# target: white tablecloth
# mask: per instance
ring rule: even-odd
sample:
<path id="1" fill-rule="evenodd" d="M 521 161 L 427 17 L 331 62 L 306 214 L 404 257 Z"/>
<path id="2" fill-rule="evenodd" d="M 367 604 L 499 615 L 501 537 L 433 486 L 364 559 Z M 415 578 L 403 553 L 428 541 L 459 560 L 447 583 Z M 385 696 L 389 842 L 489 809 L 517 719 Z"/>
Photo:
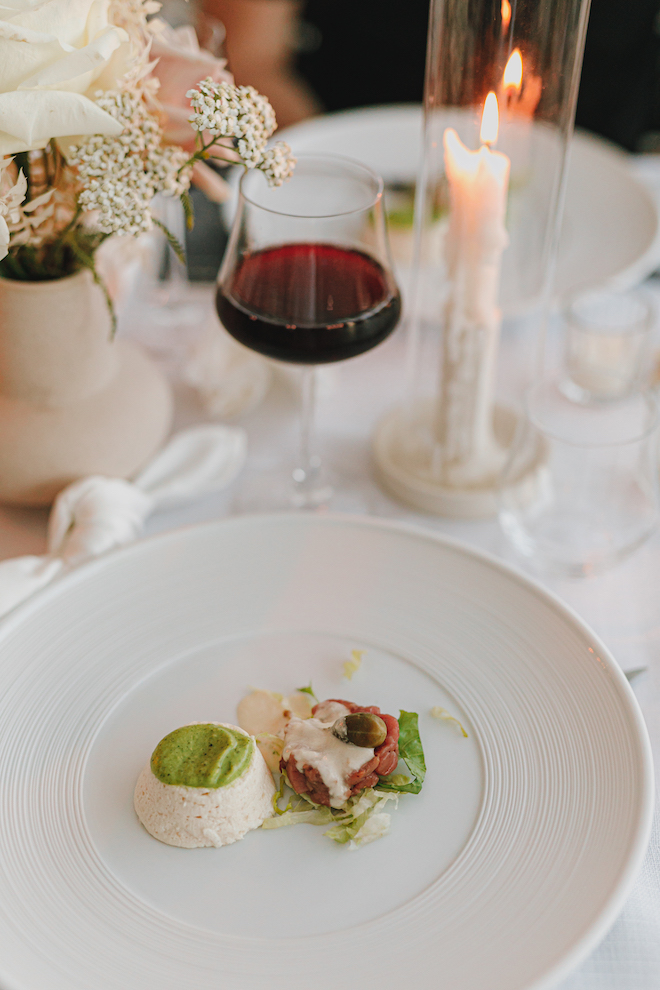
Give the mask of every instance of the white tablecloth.
<path id="1" fill-rule="evenodd" d="M 370 435 L 377 419 L 400 396 L 405 338 L 398 332 L 378 349 L 346 363 L 321 369 L 318 405 L 318 429 L 320 453 L 345 476 L 347 497 L 339 500 L 340 507 L 358 508 L 351 493 L 364 501 L 362 509 L 383 517 L 412 521 L 457 538 L 527 569 L 510 549 L 495 521 L 467 522 L 434 519 L 410 511 L 387 498 L 372 481 L 370 462 Z M 580 614 L 603 639 L 624 669 L 646 666 L 649 671 L 634 681 L 634 688 L 647 723 L 656 760 L 656 781 L 660 770 L 660 533 L 628 560 L 603 575 L 580 580 L 543 579 L 544 583 Z M 660 983 L 660 818 L 657 814 L 655 831 L 643 870 L 623 912 L 602 944 L 562 986 L 563 990 L 658 990 Z M 241 421 L 249 436 L 248 470 L 260 470 L 275 465 L 294 453 L 296 444 L 297 402 L 295 375 L 280 371 L 264 404 Z M 46 512 L 0 508 L 0 558 L 44 551 Z M 230 490 L 180 509 L 156 514 L 148 522 L 147 535 L 182 525 L 216 519 L 231 513 L 234 491 Z M 177 426 L 184 426 L 205 418 L 200 403 L 190 387 L 177 384 Z M 206 305 L 209 320 L 213 319 L 211 288 L 200 288 L 191 293 Z M 504 330 L 503 361 L 514 341 Z M 656 288 L 651 280 L 649 284 L 660 302 L 660 281 Z M 125 332 L 131 333 L 130 318 Z"/>

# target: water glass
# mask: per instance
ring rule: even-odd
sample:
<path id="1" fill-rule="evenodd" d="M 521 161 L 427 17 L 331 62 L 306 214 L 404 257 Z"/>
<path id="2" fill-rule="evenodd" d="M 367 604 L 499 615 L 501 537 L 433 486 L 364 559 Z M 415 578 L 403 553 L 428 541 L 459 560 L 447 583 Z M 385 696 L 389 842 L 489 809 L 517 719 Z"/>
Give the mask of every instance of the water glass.
<path id="1" fill-rule="evenodd" d="M 650 348 L 655 315 L 652 299 L 641 290 L 622 292 L 603 290 L 591 290 L 570 297 L 564 311 L 566 334 L 566 374 L 561 390 L 574 401 L 585 402 L 617 399 L 631 394 L 645 384 L 648 377 Z"/>
<path id="2" fill-rule="evenodd" d="M 648 538 L 658 525 L 660 501 L 658 470 L 658 408 L 651 393 L 640 393 L 618 402 L 582 406 L 568 400 L 556 385 L 544 383 L 535 385 L 527 395 L 527 413 L 504 471 L 500 499 L 500 524 L 517 551 L 534 563 L 540 571 L 568 576 L 583 576 L 600 571 L 629 555 Z"/>

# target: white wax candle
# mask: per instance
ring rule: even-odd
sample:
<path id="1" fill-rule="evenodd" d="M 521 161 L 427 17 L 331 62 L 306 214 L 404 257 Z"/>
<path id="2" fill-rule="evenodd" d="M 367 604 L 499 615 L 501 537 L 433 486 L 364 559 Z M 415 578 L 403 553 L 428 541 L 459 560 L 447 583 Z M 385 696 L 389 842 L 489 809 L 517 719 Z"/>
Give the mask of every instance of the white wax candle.
<path id="1" fill-rule="evenodd" d="M 492 480 L 503 464 L 504 455 L 493 436 L 493 399 L 500 320 L 498 300 L 502 254 L 509 241 L 504 222 L 511 160 L 505 154 L 493 151 L 485 144 L 477 151 L 469 151 L 452 128 L 444 132 L 445 165 L 449 189 L 450 215 L 445 247 L 450 292 L 446 303 L 442 376 L 436 432 L 442 455 L 442 472 L 447 483 L 457 486 L 482 484 Z M 492 139 L 496 137 L 497 122 Z"/>
<path id="2" fill-rule="evenodd" d="M 499 318 L 498 299 L 502 253 L 508 244 L 508 236 L 504 222 L 511 160 L 507 156 L 484 145 L 477 151 L 471 151 L 463 144 L 455 130 L 448 128 L 444 132 L 445 165 L 449 188 L 450 209 L 449 226 L 445 244 L 445 257 L 452 286 L 453 316 L 470 325 L 488 323 Z"/>

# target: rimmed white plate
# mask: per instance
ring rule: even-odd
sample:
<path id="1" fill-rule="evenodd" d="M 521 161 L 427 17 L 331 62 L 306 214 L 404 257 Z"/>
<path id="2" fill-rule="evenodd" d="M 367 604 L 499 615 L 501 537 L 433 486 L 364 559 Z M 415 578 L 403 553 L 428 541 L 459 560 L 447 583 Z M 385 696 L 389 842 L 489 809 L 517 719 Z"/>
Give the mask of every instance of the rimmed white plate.
<path id="1" fill-rule="evenodd" d="M 517 990 L 548 987 L 586 954 L 612 923 L 633 881 L 648 839 L 652 807 L 651 756 L 638 707 L 621 672 L 594 635 L 560 603 L 506 567 L 452 542 L 400 525 L 330 516 L 242 517 L 173 533 L 134 546 L 78 571 L 5 620 L 0 631 L 0 744 L 4 762 L 0 783 L 0 985 L 9 990 L 211 990 L 330 990 L 340 984 L 371 990 L 387 987 Z M 142 829 L 131 810 L 134 781 L 156 742 L 173 727 L 194 720 L 233 720 L 237 701 L 250 684 L 288 691 L 311 680 L 317 693 L 419 712 L 429 773 L 422 793 L 402 799 L 389 836 L 355 852 L 336 846 L 311 825 L 252 834 L 225 849 L 180 850 L 160 844 Z M 463 722 L 470 738 L 428 715 L 432 705 L 442 705 Z M 342 663 L 354 647 L 368 650 L 352 682 L 342 679 Z"/>
<path id="2" fill-rule="evenodd" d="M 649 275 L 660 264 L 660 223 L 656 202 L 647 188 L 631 172 L 628 155 L 613 145 L 592 135 L 577 132 L 573 139 L 568 174 L 563 227 L 558 251 L 555 292 L 558 299 L 576 289 L 605 282 L 623 289 L 636 284 Z M 281 132 L 281 136 L 290 143 L 294 151 L 321 151 L 347 155 L 363 161 L 382 175 L 387 182 L 414 182 L 418 174 L 421 151 L 422 125 L 421 108 L 411 105 L 362 108 L 316 117 Z M 503 290 L 505 311 L 518 312 L 521 307 L 513 289 L 505 284 Z"/>

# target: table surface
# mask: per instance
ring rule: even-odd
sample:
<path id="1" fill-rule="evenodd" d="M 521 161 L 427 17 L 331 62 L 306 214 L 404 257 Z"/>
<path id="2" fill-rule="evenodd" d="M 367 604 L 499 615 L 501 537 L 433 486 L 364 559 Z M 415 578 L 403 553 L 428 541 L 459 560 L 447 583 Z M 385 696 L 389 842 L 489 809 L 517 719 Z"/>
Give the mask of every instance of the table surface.
<path id="1" fill-rule="evenodd" d="M 490 553 L 537 577 L 580 615 L 605 642 L 623 669 L 647 667 L 647 672 L 635 679 L 634 689 L 645 717 L 656 761 L 656 782 L 660 781 L 660 532 L 627 560 L 603 574 L 581 579 L 540 578 L 509 546 L 495 519 L 472 522 L 433 518 L 414 512 L 386 497 L 372 478 L 370 439 L 377 420 L 401 396 L 406 334 L 399 331 L 374 351 L 344 363 L 319 369 L 317 424 L 320 454 L 345 477 L 344 496 L 338 507 L 416 523 Z M 660 987 L 660 837 L 656 815 L 656 829 L 642 875 L 624 911 L 607 938 L 580 969 L 562 985 L 562 990 L 649 990 Z M 295 372 L 275 367 L 272 386 L 262 406 L 238 421 L 249 434 L 248 471 L 262 471 L 294 456 L 297 434 L 298 392 Z M 0 559 L 28 553 L 44 552 L 47 511 L 0 507 Z M 233 510 L 236 484 L 228 491 L 174 511 L 160 512 L 148 520 L 146 535 L 230 515 Z M 206 418 L 196 394 L 175 375 L 176 427 L 186 426 Z M 189 292 L 204 308 L 206 325 L 214 322 L 211 286 L 197 286 Z M 504 326 L 501 365 L 505 367 L 517 330 Z M 139 338 L 140 331 L 127 313 L 122 333 Z M 660 280 L 650 279 L 647 286 L 660 304 Z M 515 392 L 517 386 L 510 373 L 504 382 L 504 392 Z M 181 338 L 179 354 L 185 351 L 185 338 Z M 352 503 L 352 492 L 363 504 Z M 660 191 L 660 165 L 656 179 Z"/>

